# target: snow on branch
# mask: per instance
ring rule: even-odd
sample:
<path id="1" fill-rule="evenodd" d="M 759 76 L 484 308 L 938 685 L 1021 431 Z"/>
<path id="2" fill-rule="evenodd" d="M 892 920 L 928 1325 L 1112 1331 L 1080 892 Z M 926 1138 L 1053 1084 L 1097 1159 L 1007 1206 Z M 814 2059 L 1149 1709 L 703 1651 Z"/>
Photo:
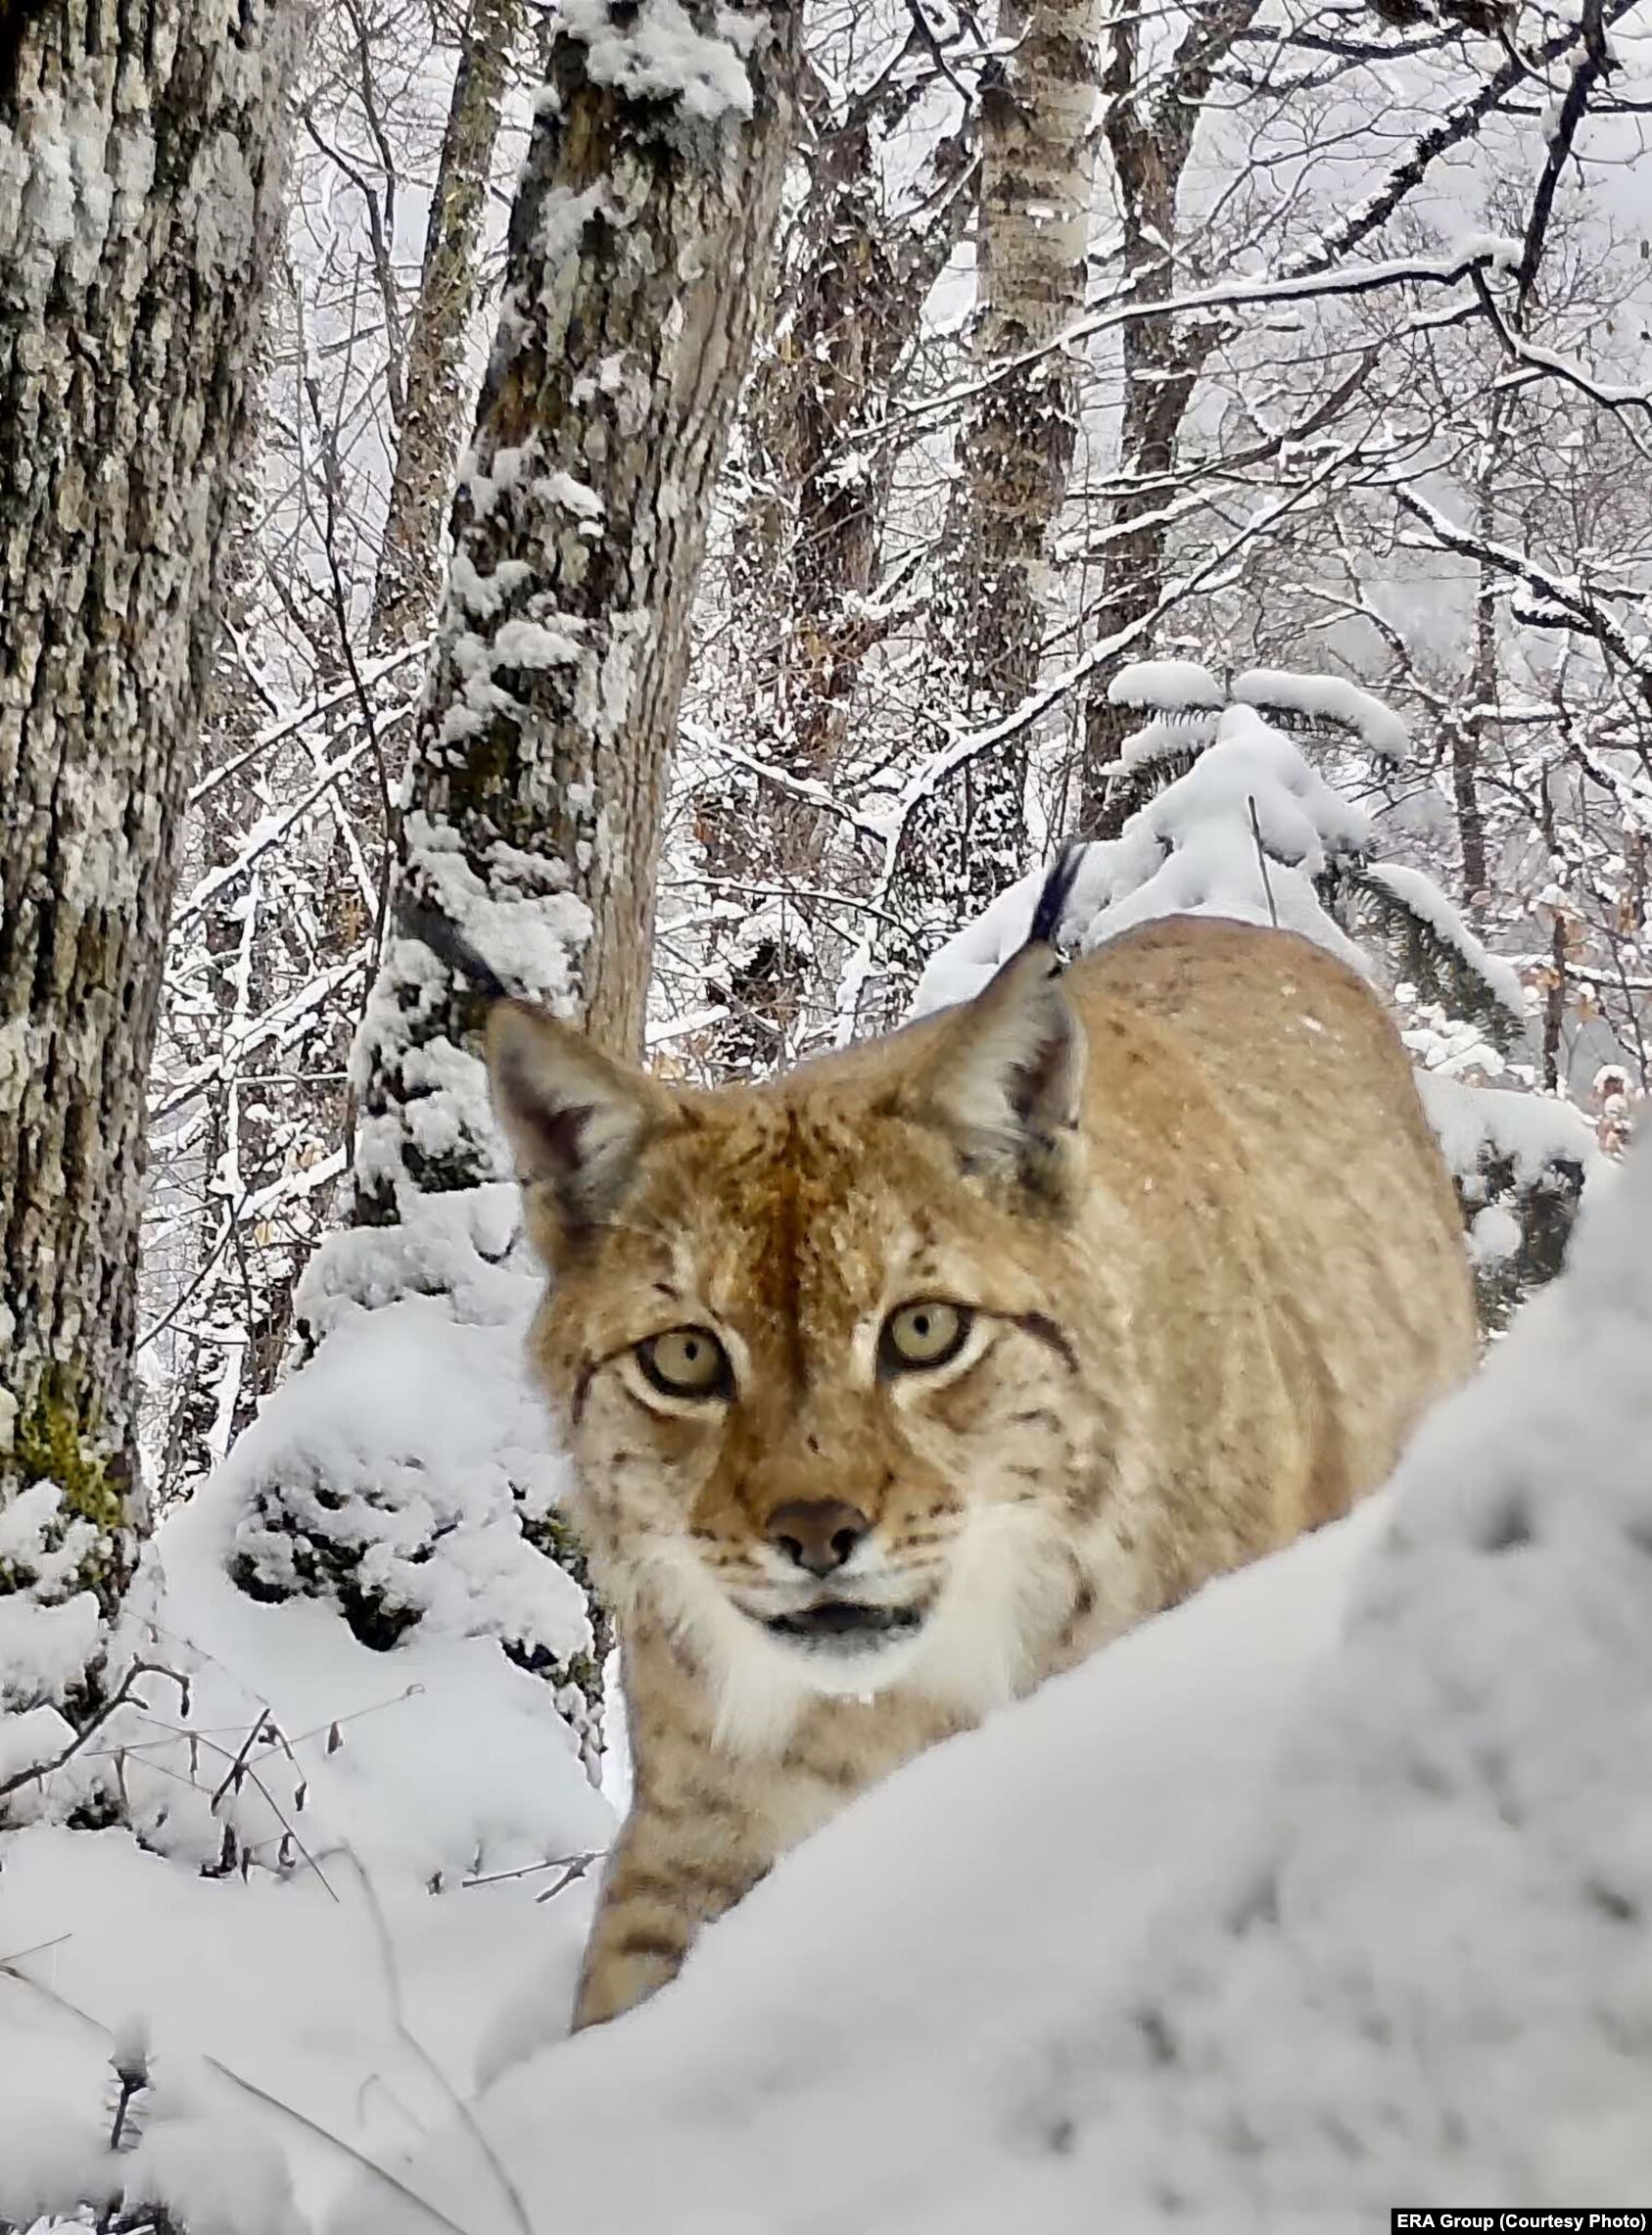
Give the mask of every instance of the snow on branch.
<path id="1" fill-rule="evenodd" d="M 1584 36 L 1584 23 L 1571 22 L 1526 55 L 1510 49 L 1501 65 L 1474 93 L 1445 112 L 1391 168 L 1385 178 L 1333 227 L 1288 259 L 1282 270 L 1288 275 L 1304 275 L 1326 270 L 1384 225 L 1439 158 L 1471 139 L 1483 123 L 1514 94 L 1526 90 L 1547 66 L 1564 58 Z M 1613 0 L 1603 19 L 1610 24 L 1630 12 L 1637 0 Z M 1519 244 L 1510 267 L 1519 269 L 1525 262 L 1525 243 Z"/>
<path id="2" fill-rule="evenodd" d="M 1298 930 L 1367 974 L 1372 967 L 1323 904 L 1318 885 L 1335 868 L 1362 858 L 1373 840 L 1369 819 L 1322 781 L 1290 738 L 1269 728 L 1252 708 L 1230 704 L 1218 719 L 1215 739 L 1186 772 L 1129 819 L 1117 840 L 1093 842 L 1087 849 L 1065 916 L 1062 940 L 1087 952 L 1139 924 L 1169 914 L 1210 915 Z M 973 995 L 1023 940 L 1042 872 L 1004 892 L 983 915 L 941 948 L 922 973 L 913 1006 L 915 1016 Z"/>
<path id="3" fill-rule="evenodd" d="M 978 375 L 883 418 L 876 427 L 867 428 L 862 439 L 868 444 L 899 438 L 907 441 L 920 424 L 948 414 L 1034 365 L 1047 355 L 1065 350 L 1115 327 L 1204 311 L 1376 293 L 1406 285 L 1456 286 L 1487 268 L 1517 269 L 1522 244 L 1499 237 L 1475 236 L 1434 257 L 1423 256 L 1352 262 L 1329 271 L 1237 279 L 1146 302 L 1131 298 L 1073 319 L 1050 343 L 1006 357 Z"/>
<path id="4" fill-rule="evenodd" d="M 1399 508 L 1424 526 L 1434 544 L 1485 564 L 1526 585 L 1571 627 L 1595 640 L 1618 660 L 1633 680 L 1642 696 L 1652 700 L 1652 662 L 1644 645 L 1616 621 L 1603 601 L 1593 597 L 1576 576 L 1564 577 L 1533 558 L 1529 552 L 1458 526 L 1440 507 L 1411 489 L 1403 487 L 1395 492 Z"/>
<path id="5" fill-rule="evenodd" d="M 967 763 L 1023 735 L 1075 689 L 1115 661 L 1119 653 L 1151 638 L 1165 616 L 1185 600 L 1219 585 L 1238 556 L 1296 511 L 1314 493 L 1329 485 L 1356 456 L 1370 461 L 1370 445 L 1358 442 L 1318 458 L 1312 471 L 1289 491 L 1259 504 L 1231 535 L 1181 577 L 1170 582 L 1150 610 L 1091 645 L 1066 668 L 1045 678 L 1008 715 L 955 735 L 916 766 L 889 812 L 878 819 L 876 834 L 883 851 L 869 895 L 873 910 L 885 910 L 916 811 Z M 870 925 L 844 969 L 838 984 L 836 1041 L 845 1045 L 855 1036 L 862 991 L 873 968 L 875 934 Z"/>
<path id="6" fill-rule="evenodd" d="M 1445 1005 L 1466 1012 L 1475 1006 L 1476 995 L 1487 995 L 1502 1011 L 1502 1029 L 1496 1033 L 1505 1049 L 1514 1032 L 1524 1027 L 1528 1012 L 1526 991 L 1518 971 L 1506 959 L 1490 954 L 1433 880 L 1416 869 L 1397 864 L 1368 862 L 1355 873 L 1361 890 L 1390 904 L 1384 915 L 1391 926 L 1399 918 L 1426 930 L 1434 953 L 1442 951 L 1455 968 L 1451 973 L 1453 999 Z"/>
<path id="7" fill-rule="evenodd" d="M 731 115 L 750 118 L 754 91 L 741 55 L 760 31 L 760 20 L 724 8 L 717 18 L 718 36 L 701 31 L 680 0 L 643 0 L 622 16 L 603 0 L 562 0 L 557 27 L 587 45 L 586 69 L 591 83 L 615 86 L 630 100 L 659 100 L 679 105 L 685 115 L 710 122 Z"/>
<path id="8" fill-rule="evenodd" d="M 1167 714 L 1204 709 L 1220 709 L 1228 696 L 1208 670 L 1193 662 L 1176 660 L 1130 661 L 1108 684 L 1109 702 L 1129 707 L 1151 708 Z"/>
<path id="9" fill-rule="evenodd" d="M 1374 754 L 1392 763 L 1405 759 L 1409 746 L 1408 729 L 1400 716 L 1369 692 L 1342 677 L 1321 674 L 1305 675 L 1271 669 L 1253 669 L 1238 675 L 1231 686 L 1231 698 L 1269 714 L 1281 714 L 1310 723 L 1331 722 L 1353 733 Z"/>

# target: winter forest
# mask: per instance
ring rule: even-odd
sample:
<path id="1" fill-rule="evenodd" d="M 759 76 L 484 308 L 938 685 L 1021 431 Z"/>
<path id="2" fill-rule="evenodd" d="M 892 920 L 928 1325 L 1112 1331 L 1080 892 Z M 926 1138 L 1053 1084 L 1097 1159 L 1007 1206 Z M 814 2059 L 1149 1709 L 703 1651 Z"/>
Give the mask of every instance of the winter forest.
<path id="1" fill-rule="evenodd" d="M 1396 2206 L 1652 2207 L 1652 1150 L 1631 1145 L 1652 1070 L 1652 19 L 1641 0 L 0 0 L 0 2235 L 72 2224 L 122 2235 L 735 2235 L 1379 2228 Z M 494 995 L 540 1005 L 676 1089 L 753 1081 L 974 998 L 1023 947 L 1050 863 L 1078 840 L 1059 943 L 1073 958 L 1181 914 L 1299 932 L 1360 973 L 1393 1015 L 1454 1190 L 1485 1355 L 1359 1509 L 1218 1580 L 881 1783 L 784 1857 L 643 2010 L 565 2039 L 603 1868 L 633 1791 L 615 1628 L 566 1508 L 573 1467 L 525 1359 L 543 1281 L 481 1053 Z"/>

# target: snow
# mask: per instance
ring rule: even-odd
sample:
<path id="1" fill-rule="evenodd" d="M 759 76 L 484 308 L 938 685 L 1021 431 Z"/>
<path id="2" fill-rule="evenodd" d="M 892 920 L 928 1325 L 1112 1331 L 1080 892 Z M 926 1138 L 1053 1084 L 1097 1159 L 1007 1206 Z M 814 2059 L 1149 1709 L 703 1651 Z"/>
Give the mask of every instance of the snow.
<path id="1" fill-rule="evenodd" d="M 1365 973 L 1370 963 L 1325 911 L 1312 882 L 1335 860 L 1362 855 L 1373 835 L 1368 818 L 1324 783 L 1294 744 L 1247 706 L 1232 705 L 1216 719 L 1215 738 L 1190 770 L 1130 818 L 1117 839 L 1089 844 L 1069 901 L 1063 931 L 1065 941 L 1089 952 L 1141 923 L 1172 913 L 1208 915 L 1287 927 L 1306 935 Z M 1040 871 L 1010 887 L 931 958 L 920 980 L 911 1013 L 916 1016 L 972 996 L 1025 938 L 1044 873 Z"/>
<path id="2" fill-rule="evenodd" d="M 318 2225 L 360 2153 L 379 2159 L 452 2116 L 454 2097 L 479 2081 L 488 2029 L 526 1993 L 564 2021 L 590 1911 L 590 1882 L 578 1879 L 543 1904 L 543 1878 L 471 1885 L 434 1896 L 406 1876 L 363 1869 L 342 1850 L 327 1859 L 333 1896 L 314 1878 L 205 1879 L 139 1849 L 127 1833 L 37 1829 L 6 1844 L 5 1934 L 0 1944 L 0 2050 L 7 2080 L 0 2107 L 0 2213 L 24 2224 L 79 2197 L 122 2196 L 129 2206 L 165 2203 L 191 2230 L 215 2226 L 230 2235 L 279 2235 Z M 114 2050 L 143 2035 L 154 2084 L 134 2105 L 135 2151 L 110 2153 Z"/>
<path id="3" fill-rule="evenodd" d="M 230 1460 L 187 1512 L 234 1508 L 232 1540 L 221 1548 L 251 1585 L 283 1594 L 325 1588 L 308 1579 L 316 1546 L 331 1546 L 387 1616 L 438 1637 L 496 1637 L 526 1651 L 540 1646 L 560 1661 L 591 1648 L 583 1593 L 564 1572 L 525 1543 L 516 1518 L 552 1513 L 567 1486 L 566 1467 L 521 1363 L 523 1313 L 502 1327 L 458 1324 L 446 1299 L 408 1297 L 337 1327 L 292 1389 L 242 1436 Z"/>
<path id="4" fill-rule="evenodd" d="M 1195 709 L 1220 709 L 1227 696 L 1210 671 L 1196 663 L 1176 660 L 1153 660 L 1128 663 L 1111 679 L 1107 692 L 1110 703 L 1134 707 L 1151 707 L 1170 713 Z"/>
<path id="5" fill-rule="evenodd" d="M 624 29 L 616 28 L 605 0 L 563 0 L 559 28 L 587 42 L 589 74 L 593 82 L 614 85 L 631 98 L 676 101 L 685 114 L 712 123 L 731 116 L 747 119 L 752 113 L 754 93 L 740 51 L 751 41 L 736 35 L 742 20 L 732 8 L 720 11 L 717 37 L 700 32 L 679 0 L 643 0 Z"/>
<path id="6" fill-rule="evenodd" d="M 1366 868 L 1365 880 L 1391 893 L 1412 914 L 1427 922 L 1440 939 L 1457 950 L 1464 963 L 1485 984 L 1512 1019 L 1524 1024 L 1527 1013 L 1526 992 L 1518 971 L 1504 959 L 1491 954 L 1472 932 L 1433 880 L 1415 869 L 1392 863 L 1377 863 Z"/>
<path id="7" fill-rule="evenodd" d="M 1523 1235 L 1518 1219 L 1502 1205 L 1490 1204 L 1478 1213 L 1469 1225 L 1469 1242 L 1472 1261 L 1480 1268 L 1495 1264 L 1514 1257 L 1521 1246 Z"/>
<path id="8" fill-rule="evenodd" d="M 1154 718 L 1124 740 L 1119 752 L 1119 767 L 1126 771 L 1136 770 L 1149 764 L 1199 749 L 1213 739 L 1215 723 L 1209 714 L 1168 714 Z"/>
<path id="9" fill-rule="evenodd" d="M 564 2022 L 590 1908 L 590 1865 L 611 1842 L 614 1813 L 596 1788 L 601 1735 L 587 1673 L 597 1648 L 583 1591 L 555 1557 L 567 1462 L 527 1372 L 524 1334 L 542 1291 L 477 1058 L 426 1025 L 447 1016 L 448 971 L 419 939 L 391 938 L 361 1037 L 407 1092 L 409 1123 L 364 1112 L 358 1171 L 382 1181 L 393 1221 L 332 1235 L 310 1263 L 295 1302 L 314 1353 L 266 1402 L 224 1464 L 163 1523 L 110 1637 L 89 1594 L 71 1596 L 76 1540 L 54 1485 L 36 1485 L 0 1513 L 0 1559 L 27 1585 L 0 1596 L 0 1783 L 14 1780 L 0 1854 L 0 2221 L 90 2205 L 165 2206 L 192 2234 L 277 2235 L 317 2222 L 357 2152 L 384 2156 L 441 2125 L 497 2064 Z M 560 868 L 499 843 L 473 863 L 453 835 L 414 814 L 406 825 L 414 895 L 439 906 L 510 983 L 565 1008 L 590 920 Z M 474 1161 L 474 1184 L 427 1196 L 406 1165 L 408 1139 Z M 104 1648 L 107 1714 L 75 1749 L 62 1706 Z M 111 2064 L 143 2043 L 143 2073 L 118 2152 L 109 2147 L 119 2091 Z"/>
<path id="10" fill-rule="evenodd" d="M 479 572 L 469 554 L 462 547 L 455 549 L 449 562 L 448 593 L 474 618 L 490 618 L 497 614 L 506 598 L 520 591 L 534 579 L 534 568 L 526 560 L 501 558 L 487 576 Z"/>
<path id="11" fill-rule="evenodd" d="M 573 623 L 565 617 L 558 626 L 520 617 L 504 621 L 495 633 L 490 649 L 492 665 L 508 668 L 537 669 L 578 664 L 585 654 Z"/>
<path id="12" fill-rule="evenodd" d="M 1572 1161 L 1581 1167 L 1591 1194 L 1611 1168 L 1587 1118 L 1573 1105 L 1545 1096 L 1493 1087 L 1470 1086 L 1432 1071 L 1418 1075 L 1418 1085 L 1431 1122 L 1451 1169 L 1462 1176 L 1477 1172 L 1485 1156 L 1505 1157 L 1511 1160 L 1516 1185 L 1535 1182 L 1549 1164 Z"/>
<path id="13" fill-rule="evenodd" d="M 919 2235 L 1252 2226 L 1355 2235 L 1403 2198 L 1454 2204 L 1621 2204 L 1652 2179 L 1652 1956 L 1641 1925 L 1652 1898 L 1652 1636 L 1644 1617 L 1652 1532 L 1652 1144 L 1642 1144 L 1606 1213 L 1586 1211 L 1570 1274 L 1530 1306 L 1475 1382 L 1428 1422 L 1389 1491 L 1349 1520 L 1216 1585 L 985 1727 L 923 1757 L 807 1842 L 700 1944 L 678 1984 L 627 2020 L 507 2070 L 474 2111 L 504 2176 L 484 2171 L 471 2128 L 409 2154 L 401 2177 L 470 2235 L 515 2226 L 502 2180 L 591 2235 L 779 2235 L 829 2226 Z M 426 2217 L 380 2184 L 364 2184 L 335 2223 L 341 2235 L 412 2228 Z"/>
<path id="14" fill-rule="evenodd" d="M 1350 729 L 1374 753 L 1392 761 L 1403 760 L 1409 748 L 1409 735 L 1401 718 L 1375 696 L 1340 676 L 1297 674 L 1268 668 L 1245 671 L 1234 680 L 1231 692 L 1234 701 L 1260 709 L 1293 713 L 1307 720 L 1332 721 Z"/>
<path id="15" fill-rule="evenodd" d="M 85 2198 L 166 2203 L 187 2225 L 273 2235 L 317 2220 L 356 2149 L 383 2154 L 451 2116 L 455 2093 L 481 2084 L 485 2042 L 509 2021 L 519 2040 L 565 2019 L 590 1905 L 585 1866 L 612 1837 L 613 1813 L 591 1784 L 563 1692 L 499 1650 L 501 1637 L 590 1650 L 583 1596 L 559 1568 L 525 1547 L 512 1519 L 512 1487 L 548 1499 L 564 1464 L 522 1376 L 520 1313 L 499 1325 L 457 1325 L 432 1300 L 413 1298 L 378 1310 L 345 1308 L 311 1363 L 287 1384 L 210 1484 L 164 1523 L 110 1654 L 117 1671 L 138 1656 L 159 1670 L 72 1763 L 26 1791 L 25 1827 L 1 1841 L 0 2011 L 0 2217 L 23 2220 Z M 378 1523 L 384 1577 L 419 1601 L 420 1620 L 390 1651 L 368 1649 L 322 1597 L 256 1601 L 229 1581 L 238 1552 L 264 1553 L 256 1494 L 271 1468 L 289 1497 L 306 1458 L 347 1493 L 341 1524 Z M 136 2100 L 137 2149 L 110 2155 L 111 2036 L 146 2036 L 153 2081 Z M 1 1779 L 61 1752 L 68 1727 L 46 1707 L 6 1721 Z M 131 1831 L 69 1831 L 55 1821 L 118 1782 Z M 96 1638 L 96 1604 L 86 1594 L 50 1609 L 0 1597 L 0 1624 L 23 1610 L 76 1625 L 79 1656 Z M 440 1535 L 438 1556 L 396 1567 L 421 1524 Z M 274 2111 L 212 2069 L 212 2058 L 287 2110 Z M 394 1472 L 397 1452 L 429 1507 Z"/>
<path id="16" fill-rule="evenodd" d="M 1328 914 L 1315 884 L 1330 866 L 1348 864 L 1449 945 L 1512 1019 L 1524 1022 L 1528 1003 L 1518 971 L 1483 946 L 1434 882 L 1413 869 L 1368 859 L 1375 832 L 1367 816 L 1322 781 L 1291 738 L 1274 730 L 1248 704 L 1234 703 L 1214 720 L 1214 737 L 1185 773 L 1129 819 L 1118 838 L 1087 846 L 1061 930 L 1064 945 L 1091 953 L 1127 929 L 1170 913 L 1203 914 L 1296 929 L 1370 976 L 1373 963 Z M 1417 1007 L 1411 987 L 1395 991 L 1408 1013 L 1403 1036 L 1424 1068 L 1419 1080 L 1452 1170 L 1477 1185 L 1485 1153 L 1512 1156 L 1517 1182 L 1532 1181 L 1556 1156 L 1577 1160 L 1590 1175 L 1604 1165 L 1589 1121 L 1568 1106 L 1507 1089 L 1469 1088 L 1451 1074 L 1476 1070 L 1495 1076 L 1508 1067 L 1479 1028 Z M 916 1017 L 974 996 L 1025 939 L 1045 873 L 1041 868 L 1010 887 L 929 958 L 910 1011 Z M 1162 732 L 1161 751 L 1199 745 L 1199 730 L 1155 722 L 1144 737 Z M 1337 679 L 1281 677 L 1259 669 L 1249 680 L 1312 686 L 1302 703 Z"/>
<path id="17" fill-rule="evenodd" d="M 548 501 L 574 514 L 583 521 L 594 523 L 602 519 L 606 509 L 604 501 L 590 486 L 561 469 L 537 478 L 534 485 L 537 492 Z"/>

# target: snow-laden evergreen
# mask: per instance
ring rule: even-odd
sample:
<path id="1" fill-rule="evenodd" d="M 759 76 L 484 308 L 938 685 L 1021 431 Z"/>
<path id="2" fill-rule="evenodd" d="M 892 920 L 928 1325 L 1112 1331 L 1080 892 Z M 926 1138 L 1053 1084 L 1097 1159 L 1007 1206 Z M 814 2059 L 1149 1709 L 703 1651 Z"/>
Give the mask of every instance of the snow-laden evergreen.
<path id="1" fill-rule="evenodd" d="M 1268 723 L 1238 691 L 1366 736 L 1396 737 L 1392 716 L 1368 694 L 1338 690 L 1336 678 L 1270 672 L 1240 677 L 1219 713 L 1207 703 L 1214 680 L 1185 663 L 1142 663 L 1117 679 L 1118 703 L 1153 708 L 1148 748 L 1124 764 L 1163 782 L 1114 838 L 1085 848 L 1065 912 L 1062 938 L 1074 952 L 1089 952 L 1156 916 L 1205 913 L 1284 928 L 1315 940 L 1399 998 L 1402 1032 L 1420 1065 L 1426 1100 L 1470 1222 L 1483 1314 L 1500 1326 L 1520 1296 L 1557 1271 L 1583 1182 L 1602 1161 L 1593 1127 L 1573 1104 L 1530 1092 L 1529 1005 L 1519 973 L 1486 946 L 1436 883 L 1416 869 L 1380 860 L 1381 826 L 1323 778 L 1297 739 Z M 1044 875 L 1041 869 L 1013 885 L 932 956 L 917 985 L 915 1016 L 973 996 L 1024 939 Z"/>

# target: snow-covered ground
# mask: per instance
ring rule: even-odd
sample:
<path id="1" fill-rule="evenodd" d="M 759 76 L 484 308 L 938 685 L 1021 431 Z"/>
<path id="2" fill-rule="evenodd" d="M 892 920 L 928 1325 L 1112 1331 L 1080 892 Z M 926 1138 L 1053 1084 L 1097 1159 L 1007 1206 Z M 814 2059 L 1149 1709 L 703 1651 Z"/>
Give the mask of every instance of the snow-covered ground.
<path id="1" fill-rule="evenodd" d="M 529 1550 L 510 1519 L 515 1496 L 553 1500 L 564 1464 L 523 1372 L 522 1315 L 539 1285 L 497 1268 L 467 1322 L 423 1296 L 341 1312 L 312 1363 L 287 1386 L 210 1484 L 165 1523 L 135 1588 L 114 1666 L 135 1652 L 155 1668 L 94 1742 L 10 1802 L 38 1823 L 0 1841 L 0 2221 L 123 2193 L 131 2204 L 166 2203 L 194 2235 L 267 2235 L 319 2218 L 359 2151 L 376 2160 L 440 2124 L 496 2060 L 564 2029 L 593 1892 L 591 1866 L 612 1838 L 614 1811 L 592 1786 L 565 1707 L 577 1703 L 500 1648 L 590 1645 L 584 1597 L 559 1567 Z M 292 1547 L 260 1497 L 277 1479 L 297 1517 L 370 1545 L 363 1564 L 390 1603 L 417 1610 L 418 1621 L 390 1652 L 360 1644 L 333 1603 L 307 1594 L 264 1604 L 228 1580 L 237 1555 L 275 1577 Z M 91 1600 L 46 1606 L 0 1598 L 17 1631 L 10 1659 L 0 1635 L 0 1708 L 10 1681 L 41 1688 L 49 1642 L 84 1648 Z M 1 1724 L 0 1772 L 58 1753 L 69 1727 L 46 1705 Z M 138 1831 L 67 1829 L 65 1819 L 115 1783 Z M 120 2069 L 145 2075 L 114 2152 Z M 307 1513 L 302 1492 L 314 1479 L 331 1500 Z"/>
<path id="2" fill-rule="evenodd" d="M 81 2193 L 167 2203 L 197 2235 L 288 2235 L 297 2230 L 717 2235 L 963 2235 L 1154 2227 L 1367 2229 L 1393 2201 L 1623 2204 L 1652 2182 L 1652 1141 L 1586 1215 L 1569 1275 L 1528 1308 L 1474 1385 L 1436 1415 L 1389 1491 L 1348 1521 L 1210 1589 L 977 1733 L 922 1758 L 809 1842 L 702 1942 L 678 1985 L 608 2029 L 561 2041 L 590 1883 L 529 1864 L 601 1845 L 611 1821 L 539 1688 L 486 1640 L 420 1631 L 389 1656 L 356 1647 L 329 1607 L 250 1603 L 222 1580 L 237 1499 L 212 1492 L 166 1527 L 163 1641 L 195 1662 L 194 1742 L 233 1752 L 267 1697 L 292 1744 L 256 1750 L 257 1782 L 226 1803 L 252 1837 L 279 1805 L 313 1858 L 287 1879 L 198 1877 L 212 1777 L 184 1773 L 191 1736 L 156 1703 L 153 1755 L 123 1773 L 150 1801 L 168 1765 L 181 1795 L 171 1857 L 140 1852 L 127 1832 L 26 1829 L 5 1844 L 0 1900 L 0 2214 L 25 2220 Z M 119 2070 L 141 2075 L 122 2144 L 109 2151 Z M 426 1875 L 469 1856 L 480 1865 L 428 1892 Z"/>

